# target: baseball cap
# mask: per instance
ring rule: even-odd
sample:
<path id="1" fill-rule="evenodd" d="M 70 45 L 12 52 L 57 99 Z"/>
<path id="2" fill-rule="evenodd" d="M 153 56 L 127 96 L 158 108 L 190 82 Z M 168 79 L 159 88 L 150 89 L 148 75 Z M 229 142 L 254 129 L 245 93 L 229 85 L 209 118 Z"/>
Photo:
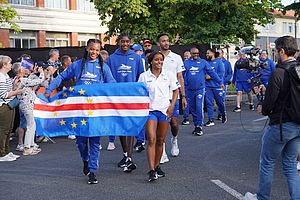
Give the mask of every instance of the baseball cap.
<path id="1" fill-rule="evenodd" d="M 133 50 L 138 51 L 142 51 L 143 49 L 141 45 L 139 44 L 133 44 L 131 48 Z"/>
<path id="2" fill-rule="evenodd" d="M 147 44 L 147 43 L 151 44 L 153 43 L 149 40 L 147 39 L 143 41 L 143 44 Z"/>

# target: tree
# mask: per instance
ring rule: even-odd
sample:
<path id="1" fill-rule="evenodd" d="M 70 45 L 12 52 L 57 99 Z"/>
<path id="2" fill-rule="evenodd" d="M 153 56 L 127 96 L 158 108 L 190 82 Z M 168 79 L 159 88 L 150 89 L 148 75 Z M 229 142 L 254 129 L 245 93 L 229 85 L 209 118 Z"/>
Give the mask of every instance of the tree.
<path id="1" fill-rule="evenodd" d="M 257 33 L 254 27 L 255 24 L 264 25 L 273 21 L 272 10 L 282 6 L 279 0 L 184 0 L 125 0 L 121 1 L 115 0 L 93 0 L 95 6 L 102 21 L 102 25 L 106 25 L 109 30 L 107 33 L 108 37 L 115 35 L 121 32 L 129 32 L 138 41 L 144 38 L 154 39 L 160 33 L 167 33 L 175 40 L 181 43 L 236 42 L 239 38 L 244 39 L 246 43 L 253 41 L 254 37 Z"/>
<path id="2" fill-rule="evenodd" d="M 14 20 L 20 18 L 14 8 L 8 6 L 8 1 L 6 0 L 2 1 L 0 0 L 1 7 L 0 8 L 0 28 L 5 27 L 7 27 L 11 29 L 15 32 L 21 32 L 21 30 L 19 26 L 18 26 Z"/>

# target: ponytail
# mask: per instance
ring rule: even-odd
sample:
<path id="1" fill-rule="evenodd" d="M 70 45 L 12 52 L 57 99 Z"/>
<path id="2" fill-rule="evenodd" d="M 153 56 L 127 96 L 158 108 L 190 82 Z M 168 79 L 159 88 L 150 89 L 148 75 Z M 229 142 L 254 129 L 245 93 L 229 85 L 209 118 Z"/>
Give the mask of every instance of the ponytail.
<path id="1" fill-rule="evenodd" d="M 81 69 L 79 79 L 80 79 L 84 70 L 86 61 L 88 55 L 88 51 L 86 49 L 84 55 L 85 56 L 83 56 L 81 64 Z M 103 81 L 104 83 L 104 73 L 103 60 L 100 54 L 99 53 L 98 58 L 101 70 Z M 92 43 L 99 43 L 101 48 L 101 41 L 97 39 L 89 39 L 87 42 L 87 47 Z"/>

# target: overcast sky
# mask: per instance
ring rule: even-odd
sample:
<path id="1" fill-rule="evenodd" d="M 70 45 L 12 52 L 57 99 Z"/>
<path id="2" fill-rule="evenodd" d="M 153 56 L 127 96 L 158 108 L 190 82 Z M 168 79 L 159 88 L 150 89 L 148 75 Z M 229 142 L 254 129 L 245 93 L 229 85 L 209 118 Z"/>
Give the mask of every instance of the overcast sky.
<path id="1" fill-rule="evenodd" d="M 282 4 L 284 5 L 288 5 L 294 2 L 294 0 L 281 0 Z M 299 0 L 296 0 L 297 3 Z"/>

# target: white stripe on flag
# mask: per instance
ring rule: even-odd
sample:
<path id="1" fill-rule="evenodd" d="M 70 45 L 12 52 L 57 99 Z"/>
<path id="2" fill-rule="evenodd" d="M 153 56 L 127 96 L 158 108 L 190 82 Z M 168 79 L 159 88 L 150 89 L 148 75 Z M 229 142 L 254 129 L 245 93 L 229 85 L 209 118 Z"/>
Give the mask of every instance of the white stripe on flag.
<path id="1" fill-rule="evenodd" d="M 148 115 L 150 111 L 146 110 L 119 110 L 108 109 L 104 110 L 78 110 L 66 111 L 62 111 L 52 112 L 35 110 L 33 111 L 34 117 L 39 118 L 58 118 L 77 117 L 93 117 L 118 116 L 122 117 L 129 116 L 136 117 L 141 116 L 143 117 Z"/>
<path id="2" fill-rule="evenodd" d="M 108 96 L 110 97 L 104 96 L 91 96 L 87 97 L 69 97 L 65 99 L 60 99 L 47 103 L 42 100 L 36 97 L 35 104 L 40 104 L 44 105 L 46 104 L 50 106 L 57 106 L 58 102 L 57 104 L 58 100 L 60 105 L 65 104 L 63 105 L 72 104 L 84 104 L 82 103 L 88 104 L 88 102 L 93 104 L 96 103 L 149 103 L 149 97 L 147 96 Z M 90 102 L 88 101 L 91 100 Z"/>

